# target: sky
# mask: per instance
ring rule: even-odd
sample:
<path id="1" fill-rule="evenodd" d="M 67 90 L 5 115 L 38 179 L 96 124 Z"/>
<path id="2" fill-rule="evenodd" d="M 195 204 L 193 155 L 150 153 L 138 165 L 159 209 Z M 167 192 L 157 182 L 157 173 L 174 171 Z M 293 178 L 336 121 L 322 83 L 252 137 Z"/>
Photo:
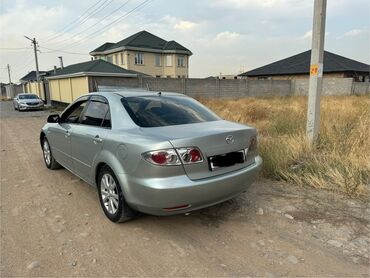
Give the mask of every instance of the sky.
<path id="1" fill-rule="evenodd" d="M 131 0 L 0 0 L 0 82 L 8 82 L 7 64 L 10 65 L 12 82 L 16 82 L 30 71 L 35 69 L 35 62 L 31 42 L 23 36 L 36 38 L 39 44 L 39 70 L 49 70 L 59 63 L 58 56 L 63 56 L 64 66 L 90 60 L 89 52 L 105 42 L 117 42 L 141 30 L 146 30 L 166 40 L 175 40 L 194 52 L 190 59 L 190 77 L 201 77 L 216 76 L 220 74 L 237 74 L 299 53 L 310 49 L 313 11 L 313 0 Z M 325 49 L 332 52 L 366 63 L 370 64 L 370 0 L 328 0 L 326 26 Z"/>

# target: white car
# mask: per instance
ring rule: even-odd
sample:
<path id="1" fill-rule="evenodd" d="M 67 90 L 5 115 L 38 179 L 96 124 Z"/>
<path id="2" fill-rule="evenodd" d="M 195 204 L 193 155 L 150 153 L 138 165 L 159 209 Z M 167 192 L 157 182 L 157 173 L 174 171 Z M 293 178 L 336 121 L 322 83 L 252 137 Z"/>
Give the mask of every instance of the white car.
<path id="1" fill-rule="evenodd" d="M 25 110 L 32 110 L 43 109 L 44 105 L 44 104 L 43 100 L 39 98 L 36 94 L 26 93 L 21 93 L 23 94 L 19 94 L 13 99 L 14 109 L 20 111 Z"/>

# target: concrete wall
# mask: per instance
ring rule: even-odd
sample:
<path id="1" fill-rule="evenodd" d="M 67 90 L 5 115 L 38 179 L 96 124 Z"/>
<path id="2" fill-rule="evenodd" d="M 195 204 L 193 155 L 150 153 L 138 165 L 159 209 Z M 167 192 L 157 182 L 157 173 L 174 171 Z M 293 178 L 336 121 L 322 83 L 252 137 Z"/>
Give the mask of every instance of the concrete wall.
<path id="1" fill-rule="evenodd" d="M 169 91 L 182 93 L 194 97 L 203 97 L 207 98 L 218 97 L 235 97 L 256 96 L 286 96 L 290 95 L 291 87 L 291 82 L 283 80 L 279 81 L 273 80 L 255 80 L 251 81 L 243 79 L 231 80 L 233 79 L 198 79 L 194 78 L 188 79 L 171 79 L 149 78 L 143 78 L 141 87 L 147 89 L 155 91 Z"/>
<path id="2" fill-rule="evenodd" d="M 117 90 L 127 88 L 139 88 L 145 90 L 182 93 L 197 98 L 228 98 L 251 97 L 273 97 L 300 96 L 307 95 L 308 91 L 309 80 L 276 80 L 220 79 L 208 78 L 210 79 L 201 79 L 193 78 L 189 79 L 179 78 L 174 79 L 145 77 L 141 78 L 105 77 L 82 77 L 78 78 L 69 78 L 49 81 L 51 96 L 51 100 L 55 101 L 68 103 L 75 99 L 82 94 L 89 92 L 111 90 Z M 323 95 L 361 95 L 370 94 L 369 82 L 353 82 L 351 78 L 325 78 L 323 86 Z"/>
<path id="3" fill-rule="evenodd" d="M 23 89 L 22 85 L 10 84 L 4 86 L 5 88 L 5 97 L 8 99 L 12 99 L 18 94 L 23 93 Z"/>
<path id="4" fill-rule="evenodd" d="M 353 82 L 352 78 L 324 78 L 323 81 L 323 91 L 322 95 L 351 95 L 352 93 L 352 86 Z M 298 96 L 302 95 L 306 95 L 308 94 L 309 84 L 309 80 L 307 79 L 297 79 L 295 80 L 291 80 L 292 86 L 292 95 Z"/>
<path id="5" fill-rule="evenodd" d="M 352 90 L 352 94 L 355 95 L 370 95 L 370 82 L 353 82 Z"/>
<path id="6" fill-rule="evenodd" d="M 205 79 L 192 78 L 188 79 L 177 79 L 155 78 L 148 77 L 140 78 L 121 78 L 99 77 L 94 77 L 94 84 L 101 86 L 105 86 L 133 88 L 141 88 L 154 91 L 166 91 L 182 93 L 197 98 L 202 97 L 206 98 L 221 97 L 266 97 L 277 96 L 281 97 L 286 96 L 295 96 L 308 95 L 309 80 L 302 79 L 298 80 L 273 80 L 223 79 L 217 79 L 213 78 Z M 353 82 L 351 78 L 325 78 L 323 85 L 323 95 L 360 95 L 369 94 L 369 83 Z"/>

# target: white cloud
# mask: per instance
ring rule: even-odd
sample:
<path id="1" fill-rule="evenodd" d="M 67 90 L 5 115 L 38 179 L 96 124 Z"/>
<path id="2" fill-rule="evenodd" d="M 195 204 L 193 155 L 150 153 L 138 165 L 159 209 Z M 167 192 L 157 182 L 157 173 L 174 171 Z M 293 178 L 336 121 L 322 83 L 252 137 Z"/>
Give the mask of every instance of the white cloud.
<path id="1" fill-rule="evenodd" d="M 312 38 L 312 29 L 310 30 L 305 33 L 304 34 L 304 35 L 300 37 L 301 39 L 306 40 L 311 40 Z M 329 36 L 330 34 L 330 32 L 325 32 L 325 37 Z"/>
<path id="2" fill-rule="evenodd" d="M 306 32 L 302 37 L 304 39 L 311 39 L 312 37 L 312 30 L 310 30 Z"/>
<path id="3" fill-rule="evenodd" d="M 174 28 L 178 30 L 188 30 L 192 29 L 198 25 L 197 23 L 189 21 L 180 21 L 174 25 Z"/>
<path id="4" fill-rule="evenodd" d="M 269 8 L 289 2 L 296 2 L 296 0 L 289 0 L 291 1 L 285 0 L 218 0 L 214 2 L 216 3 L 215 4 L 219 6 L 224 6 L 238 8 L 250 7 L 254 6 L 259 7 L 265 7 Z"/>
<path id="5" fill-rule="evenodd" d="M 235 32 L 225 31 L 224 32 L 218 33 L 215 38 L 216 41 L 227 42 L 233 41 L 239 38 L 240 36 L 240 34 Z"/>
<path id="6" fill-rule="evenodd" d="M 351 30 L 346 32 L 340 37 L 353 37 L 368 33 L 369 31 L 370 30 L 362 29 L 353 29 Z"/>
<path id="7" fill-rule="evenodd" d="M 179 18 L 167 15 L 160 20 L 167 24 L 169 24 L 172 28 L 176 30 L 185 31 L 193 29 L 199 25 L 198 23 L 186 20 L 183 20 Z"/>

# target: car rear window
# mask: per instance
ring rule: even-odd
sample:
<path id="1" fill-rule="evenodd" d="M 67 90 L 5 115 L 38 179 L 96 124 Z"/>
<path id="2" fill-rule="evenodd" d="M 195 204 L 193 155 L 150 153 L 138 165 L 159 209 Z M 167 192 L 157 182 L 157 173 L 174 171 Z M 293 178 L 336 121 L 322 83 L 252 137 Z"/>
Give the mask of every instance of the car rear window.
<path id="1" fill-rule="evenodd" d="M 138 97 L 130 97 L 122 98 L 121 101 L 133 121 L 140 127 L 153 127 L 188 124 L 220 120 L 219 117 L 207 108 L 195 100 L 187 97 L 177 96 L 142 96 Z"/>

